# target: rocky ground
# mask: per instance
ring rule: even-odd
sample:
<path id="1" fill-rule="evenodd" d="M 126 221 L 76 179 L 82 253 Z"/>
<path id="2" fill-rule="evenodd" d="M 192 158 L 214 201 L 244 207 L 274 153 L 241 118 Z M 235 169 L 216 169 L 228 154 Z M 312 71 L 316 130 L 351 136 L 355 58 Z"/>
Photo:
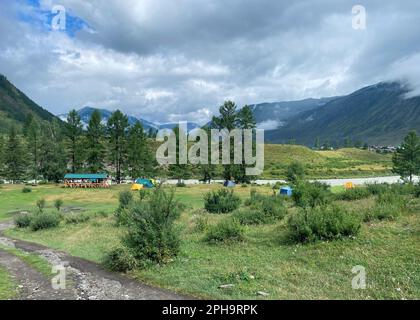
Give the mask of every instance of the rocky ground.
<path id="1" fill-rule="evenodd" d="M 95 263 L 79 258 L 67 255 L 66 253 L 39 245 L 6 237 L 1 232 L 9 228 L 13 227 L 13 222 L 0 222 L 0 245 L 19 249 L 25 252 L 39 255 L 43 257 L 53 266 L 62 266 L 65 271 L 66 285 L 66 289 L 53 289 L 51 278 L 55 275 L 53 274 L 49 278 L 39 272 L 14 255 L 5 250 L 0 249 L 0 265 L 6 268 L 19 285 L 19 295 L 18 299 L 39 300 L 158 300 L 163 299 L 167 300 L 188 299 L 187 297 L 156 288 L 151 287 L 122 275 L 106 271 L 100 266 Z"/>

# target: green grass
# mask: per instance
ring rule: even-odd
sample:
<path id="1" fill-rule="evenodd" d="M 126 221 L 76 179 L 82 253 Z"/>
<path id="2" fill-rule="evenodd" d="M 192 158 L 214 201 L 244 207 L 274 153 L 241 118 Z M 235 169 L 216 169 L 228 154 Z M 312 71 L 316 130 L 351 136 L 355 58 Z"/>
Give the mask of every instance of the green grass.
<path id="1" fill-rule="evenodd" d="M 1 267 L 0 268 L 0 300 L 6 300 L 14 298 L 18 295 L 17 284 L 7 271 L 7 270 Z"/>
<path id="2" fill-rule="evenodd" d="M 284 178 L 287 166 L 293 161 L 298 161 L 302 163 L 307 167 L 308 177 L 313 178 L 336 178 L 365 177 L 383 175 L 390 175 L 392 164 L 391 156 L 354 148 L 348 148 L 331 151 L 315 151 L 303 146 L 293 145 L 275 145 L 265 144 L 265 165 L 264 172 L 260 178 L 272 179 L 275 178 Z"/>
<path id="3" fill-rule="evenodd" d="M 245 242 L 228 245 L 210 245 L 203 242 L 204 232 L 197 232 L 194 223 L 194 217 L 203 205 L 203 193 L 220 187 L 211 184 L 176 189 L 176 197 L 188 206 L 178 222 L 183 229 L 182 236 L 181 254 L 169 264 L 134 271 L 129 274 L 142 281 L 179 292 L 207 298 L 236 299 L 418 299 L 420 295 L 420 272 L 419 268 L 420 246 L 420 199 L 407 199 L 409 208 L 398 220 L 366 223 L 357 239 L 299 245 L 291 244 L 286 240 L 285 220 L 269 225 L 245 227 Z M 94 261 L 101 262 L 108 251 L 118 245 L 124 230 L 115 226 L 112 216 L 106 218 L 94 217 L 87 222 L 76 225 L 61 224 L 58 228 L 36 232 L 13 229 L 6 233 L 11 236 L 43 244 Z M 63 200 L 88 209 L 92 213 L 96 210 L 89 199 L 94 198 L 100 205 L 101 210 L 113 211 L 117 205 L 116 194 L 128 186 L 121 186 L 99 194 L 95 191 L 84 190 L 64 192 L 56 188 L 40 187 L 39 193 L 44 193 L 43 188 L 48 188 L 48 199 L 60 196 Z M 367 290 L 352 290 L 351 285 L 352 275 L 351 270 L 356 265 L 365 266 L 367 274 Z M 374 198 L 350 202 L 340 201 L 340 205 L 349 205 L 351 210 L 360 213 L 374 205 Z M 251 188 L 238 187 L 234 191 L 243 199 L 247 197 Z M 210 224 L 215 224 L 227 215 L 208 215 Z M 258 187 L 259 192 L 271 194 L 272 190 L 268 187 Z M 236 285 L 231 289 L 219 289 L 220 285 L 229 283 Z M 269 292 L 268 298 L 256 295 L 258 291 Z M 10 191 L 12 196 L 21 197 L 19 190 Z M 334 188 L 333 192 L 341 192 L 342 188 Z M 295 210 L 288 202 L 289 212 Z"/>
<path id="4" fill-rule="evenodd" d="M 47 260 L 42 257 L 35 254 L 28 253 L 16 248 L 13 248 L 0 245 L 0 248 L 5 251 L 16 256 L 17 257 L 28 265 L 42 274 L 47 277 L 52 277 L 52 267 Z"/>

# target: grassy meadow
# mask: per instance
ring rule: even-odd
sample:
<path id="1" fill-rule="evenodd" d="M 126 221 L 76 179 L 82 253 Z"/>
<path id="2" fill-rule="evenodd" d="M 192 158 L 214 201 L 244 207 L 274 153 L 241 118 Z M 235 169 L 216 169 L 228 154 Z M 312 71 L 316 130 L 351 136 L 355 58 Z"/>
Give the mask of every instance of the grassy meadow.
<path id="1" fill-rule="evenodd" d="M 225 244 L 209 244 L 203 241 L 204 233 L 196 227 L 198 217 L 206 217 L 211 226 L 230 214 L 219 215 L 204 212 L 203 196 L 207 191 L 218 189 L 220 185 L 200 185 L 176 189 L 175 195 L 186 207 L 177 223 L 182 229 L 181 253 L 167 264 L 130 271 L 128 275 L 150 284 L 203 298 L 238 299 L 415 299 L 420 297 L 420 199 L 406 196 L 407 210 L 395 221 L 374 221 L 363 223 L 360 233 L 356 238 L 332 241 L 321 241 L 305 244 L 292 244 L 286 237 L 286 218 L 268 225 L 245 226 L 245 240 L 239 243 Z M 0 219 L 11 218 L 14 212 L 21 210 L 35 210 L 35 203 L 41 197 L 46 199 L 48 206 L 52 206 L 53 201 L 59 198 L 64 201 L 63 211 L 82 211 L 91 217 L 88 221 L 75 224 L 60 223 L 59 227 L 35 232 L 27 228 L 6 231 L 9 236 L 35 242 L 66 251 L 70 254 L 101 263 L 108 252 L 117 246 L 125 229 L 116 225 L 113 214 L 118 205 L 118 192 L 130 189 L 129 185 L 113 187 L 107 190 L 65 189 L 55 186 L 35 186 L 30 193 L 21 193 L 22 186 L 7 186 L 0 188 Z M 375 202 L 374 196 L 366 199 L 351 201 L 336 201 L 339 205 L 346 206 L 353 212 L 361 214 L 373 206 Z M 351 284 L 354 275 L 351 271 L 357 264 L 366 267 L 367 290 L 353 290 Z M 238 186 L 233 191 L 244 200 L 249 197 L 251 187 Z M 257 191 L 262 194 L 273 194 L 269 186 L 258 186 Z M 291 201 L 286 201 L 289 216 L 296 210 Z M 235 284 L 231 289 L 219 289 L 222 284 Z M 343 192 L 343 188 L 335 187 L 332 191 L 336 193 Z M 260 295 L 261 290 L 269 295 Z"/>
<path id="2" fill-rule="evenodd" d="M 306 166 L 308 177 L 313 178 L 336 178 L 359 177 L 365 177 L 391 174 L 392 163 L 392 159 L 390 155 L 379 154 L 375 152 L 353 148 L 347 148 L 330 151 L 315 151 L 303 146 L 295 145 L 275 145 L 265 144 L 265 167 L 264 172 L 261 178 L 270 179 L 284 177 L 287 166 L 293 161 L 298 161 Z"/>

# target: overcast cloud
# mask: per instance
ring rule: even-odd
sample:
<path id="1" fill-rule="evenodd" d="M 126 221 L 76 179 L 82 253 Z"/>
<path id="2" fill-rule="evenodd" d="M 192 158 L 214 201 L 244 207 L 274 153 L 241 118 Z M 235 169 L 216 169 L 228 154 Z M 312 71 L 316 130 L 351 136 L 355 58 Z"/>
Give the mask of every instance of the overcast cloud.
<path id="1" fill-rule="evenodd" d="M 49 0 L 2 0 L 0 18 L 0 71 L 35 101 L 55 114 L 66 112 L 71 108 L 79 108 L 86 105 L 111 109 L 119 108 L 128 113 L 158 122 L 185 120 L 204 123 L 224 100 L 232 99 L 239 105 L 345 94 L 364 86 L 387 80 L 408 80 L 413 90 L 411 95 L 420 95 L 420 0 L 392 1 L 303 0 L 299 1 L 263 0 L 124 0 L 60 0 L 59 4 L 65 6 L 69 18 L 66 32 L 50 30 L 51 8 L 57 2 Z M 365 5 L 367 12 L 367 30 L 353 30 L 352 25 L 352 7 L 357 4 Z"/>

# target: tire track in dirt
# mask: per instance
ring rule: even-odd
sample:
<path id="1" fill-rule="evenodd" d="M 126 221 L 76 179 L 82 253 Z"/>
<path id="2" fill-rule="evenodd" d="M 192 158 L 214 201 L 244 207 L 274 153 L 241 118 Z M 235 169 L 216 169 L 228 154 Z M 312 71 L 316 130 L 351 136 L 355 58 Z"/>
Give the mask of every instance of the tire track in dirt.
<path id="1" fill-rule="evenodd" d="M 0 222 L 0 244 L 19 249 L 25 252 L 39 255 L 45 258 L 50 264 L 55 266 L 59 265 L 65 267 L 66 274 L 66 278 L 71 285 L 67 288 L 58 292 L 52 289 L 51 280 L 32 268 L 15 256 L 5 251 L 0 249 L 0 265 L 4 266 L 20 284 L 21 292 L 21 299 L 64 300 L 165 300 L 193 299 L 192 298 L 149 286 L 120 274 L 109 272 L 96 263 L 80 258 L 71 256 L 61 251 L 53 249 L 37 244 L 10 238 L 4 235 L 3 231 L 13 227 L 13 222 L 8 221 L 6 222 Z"/>

